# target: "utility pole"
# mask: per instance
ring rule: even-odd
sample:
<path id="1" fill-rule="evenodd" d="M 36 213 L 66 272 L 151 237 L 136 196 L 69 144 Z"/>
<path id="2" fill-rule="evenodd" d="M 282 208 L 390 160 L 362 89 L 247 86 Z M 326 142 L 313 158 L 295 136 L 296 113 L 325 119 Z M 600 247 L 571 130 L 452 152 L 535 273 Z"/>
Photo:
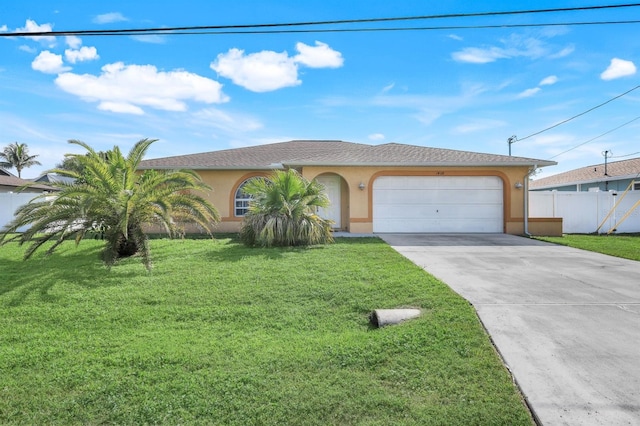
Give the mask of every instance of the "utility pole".
<path id="1" fill-rule="evenodd" d="M 516 135 L 512 135 L 512 136 L 508 138 L 507 143 L 508 141 L 508 146 L 509 156 L 511 156 L 511 145 L 517 141 L 517 137 Z"/>
<path id="2" fill-rule="evenodd" d="M 609 150 L 606 150 L 602 152 L 602 154 L 604 157 L 604 176 L 609 176 L 607 172 L 607 159 L 611 157 L 613 153 Z M 605 179 L 605 191 L 608 191 L 608 185 L 609 181 Z"/>
<path id="3" fill-rule="evenodd" d="M 608 150 L 606 150 L 602 152 L 602 154 L 604 157 L 604 174 L 605 176 L 609 176 L 607 172 L 607 159 L 611 157 L 613 155 L 612 151 Z"/>

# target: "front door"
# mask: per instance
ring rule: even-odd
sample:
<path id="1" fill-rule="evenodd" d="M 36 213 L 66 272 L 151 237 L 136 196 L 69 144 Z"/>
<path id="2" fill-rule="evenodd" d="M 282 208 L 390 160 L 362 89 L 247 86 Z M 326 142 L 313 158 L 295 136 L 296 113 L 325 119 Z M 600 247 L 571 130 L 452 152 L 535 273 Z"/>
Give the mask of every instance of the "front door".
<path id="1" fill-rule="evenodd" d="M 317 181 L 325 187 L 325 192 L 330 201 L 330 205 L 326 208 L 320 208 L 318 214 L 323 218 L 333 220 L 334 222 L 333 228 L 341 229 L 341 180 L 340 176 L 334 175 L 324 175 L 316 178 Z"/>

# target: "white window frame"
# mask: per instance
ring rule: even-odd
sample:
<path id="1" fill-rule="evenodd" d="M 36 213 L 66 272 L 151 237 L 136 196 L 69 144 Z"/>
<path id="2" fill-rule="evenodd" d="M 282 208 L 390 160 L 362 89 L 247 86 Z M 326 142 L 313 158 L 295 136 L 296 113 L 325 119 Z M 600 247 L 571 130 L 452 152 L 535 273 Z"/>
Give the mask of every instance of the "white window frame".
<path id="1" fill-rule="evenodd" d="M 252 200 L 252 197 L 247 194 L 243 192 L 243 188 L 248 182 L 255 178 L 249 178 L 239 185 L 234 195 L 234 217 L 244 217 L 248 210 L 250 201 Z"/>

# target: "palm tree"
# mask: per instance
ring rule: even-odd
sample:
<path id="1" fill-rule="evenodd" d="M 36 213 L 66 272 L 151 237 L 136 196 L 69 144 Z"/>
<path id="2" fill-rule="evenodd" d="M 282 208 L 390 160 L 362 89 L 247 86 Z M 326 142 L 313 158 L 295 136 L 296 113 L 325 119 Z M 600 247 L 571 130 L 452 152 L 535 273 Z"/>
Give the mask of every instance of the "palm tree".
<path id="1" fill-rule="evenodd" d="M 21 171 L 25 168 L 35 165 L 41 165 L 41 163 L 35 159 L 39 155 L 29 155 L 27 144 L 14 142 L 5 147 L 1 153 L 0 151 L 0 157 L 7 161 L 0 162 L 0 166 L 4 168 L 9 168 L 14 167 L 16 170 L 19 178 L 21 178 Z"/>
<path id="2" fill-rule="evenodd" d="M 242 223 L 240 237 L 244 244 L 251 246 L 297 246 L 329 243 L 333 241 L 331 230 L 332 221 L 321 218 L 317 214 L 317 208 L 329 206 L 329 200 L 324 191 L 324 187 L 315 180 L 309 181 L 293 169 L 285 170 L 276 170 L 269 178 L 255 178 L 248 182 L 243 189 L 248 194 L 253 198 Z"/>
<path id="3" fill-rule="evenodd" d="M 51 172 L 76 179 L 73 183 L 53 182 L 49 185 L 59 188 L 56 194 L 43 194 L 17 210 L 15 219 L 0 232 L 0 245 L 17 239 L 20 244 L 31 243 L 24 255 L 27 260 L 35 251 L 48 241 L 54 242 L 46 251 L 51 254 L 64 240 L 74 239 L 77 245 L 85 236 L 100 233 L 106 242 L 101 257 L 110 268 L 118 259 L 140 253 L 146 269 L 152 268 L 147 236 L 144 230 L 145 225 L 161 225 L 171 238 L 182 234 L 182 229 L 178 224 L 182 221 L 192 221 L 210 234 L 214 224 L 219 221 L 219 215 L 215 207 L 198 193 L 210 189 L 195 172 L 188 170 L 161 171 L 149 170 L 137 173 L 137 168 L 148 148 L 156 140 L 144 139 L 137 142 L 125 158 L 117 146 L 106 155 L 101 155 L 83 142 L 73 140 L 69 142 L 81 146 L 87 150 L 87 154 L 66 154 L 81 164 L 82 174 L 71 170 L 55 169 Z M 8 238 L 9 234 L 24 226 L 30 226 L 24 233 Z"/>

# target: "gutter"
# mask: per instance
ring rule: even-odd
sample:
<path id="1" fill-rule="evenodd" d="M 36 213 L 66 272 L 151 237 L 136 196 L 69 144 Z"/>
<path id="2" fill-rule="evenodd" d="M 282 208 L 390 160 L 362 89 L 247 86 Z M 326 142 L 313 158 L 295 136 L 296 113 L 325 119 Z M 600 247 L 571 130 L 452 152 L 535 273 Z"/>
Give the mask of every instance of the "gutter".
<path id="1" fill-rule="evenodd" d="M 523 190 L 524 188 L 523 206 L 524 234 L 528 237 L 533 237 L 529 232 L 528 226 L 529 224 L 529 210 L 528 212 L 529 206 L 528 200 L 529 190 L 529 177 L 535 172 L 537 168 L 537 163 L 524 175 L 523 180 L 524 183 Z"/>
<path id="2" fill-rule="evenodd" d="M 148 164 L 143 164 L 138 167 L 140 170 L 153 169 L 159 170 L 164 169 L 219 170 L 267 170 L 302 167 L 399 167 L 405 168 L 412 167 L 481 167 L 487 168 L 525 166 L 534 166 L 534 169 L 540 166 L 544 166 L 558 164 L 553 162 L 542 164 L 527 162 L 425 162 L 416 163 L 388 162 L 345 162 L 341 163 L 327 162 L 309 162 L 289 161 L 280 163 L 273 163 L 269 165 L 240 165 L 234 166 L 180 165 L 175 165 L 171 166 L 163 165 L 156 166 Z"/>
<path id="3" fill-rule="evenodd" d="M 310 166 L 343 167 L 496 167 L 533 166 L 535 171 L 538 167 L 557 165 L 556 162 L 549 161 L 542 164 L 529 161 L 499 162 L 418 162 L 414 163 L 400 162 L 344 162 L 340 163 L 326 162 L 310 162 L 292 161 L 285 164 L 298 167 Z"/>
<path id="4" fill-rule="evenodd" d="M 148 170 L 152 169 L 157 170 L 177 170 L 181 169 L 196 170 L 233 170 L 270 171 L 276 169 L 282 169 L 287 168 L 280 163 L 275 163 L 265 166 L 222 166 L 218 167 L 214 166 L 192 166 L 184 165 L 164 166 L 142 165 L 138 167 L 138 170 Z"/>

